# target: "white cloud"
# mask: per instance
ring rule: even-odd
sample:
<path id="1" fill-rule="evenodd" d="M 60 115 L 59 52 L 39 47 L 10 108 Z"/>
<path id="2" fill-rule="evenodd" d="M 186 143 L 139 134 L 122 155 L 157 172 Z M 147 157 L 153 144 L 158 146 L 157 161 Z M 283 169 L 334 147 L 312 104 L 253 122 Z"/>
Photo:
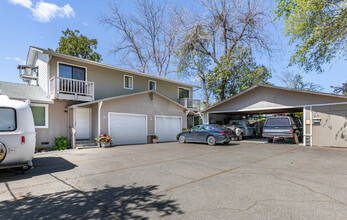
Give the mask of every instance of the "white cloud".
<path id="1" fill-rule="evenodd" d="M 33 19 L 38 21 L 42 23 L 46 23 L 57 17 L 63 18 L 65 17 L 69 18 L 75 16 L 75 13 L 73 9 L 70 5 L 71 4 L 65 4 L 62 8 L 57 5 L 53 3 L 49 3 L 42 1 L 36 3 L 35 7 L 32 7 L 32 3 L 31 0 L 9 0 L 9 2 L 16 5 L 18 4 L 31 10 Z"/>
<path id="2" fill-rule="evenodd" d="M 9 2 L 15 5 L 19 4 L 20 5 L 27 8 L 31 9 L 32 4 L 31 0 L 9 0 Z"/>
<path id="3" fill-rule="evenodd" d="M 87 26 L 89 25 L 85 22 L 81 23 L 85 26 Z"/>
<path id="4" fill-rule="evenodd" d="M 12 57 L 6 56 L 5 58 L 6 60 L 10 60 L 15 61 L 20 64 L 25 64 L 26 62 L 26 61 L 20 58 L 16 57 Z"/>

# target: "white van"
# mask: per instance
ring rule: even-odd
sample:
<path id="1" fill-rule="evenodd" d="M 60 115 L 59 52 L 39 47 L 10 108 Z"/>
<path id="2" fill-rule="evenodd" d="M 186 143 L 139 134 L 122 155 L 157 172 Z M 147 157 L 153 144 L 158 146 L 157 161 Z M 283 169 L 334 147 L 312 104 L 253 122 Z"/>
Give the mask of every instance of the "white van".
<path id="1" fill-rule="evenodd" d="M 31 109 L 27 103 L 20 101 L 11 100 L 6 96 L 0 94 L 0 169 L 11 168 L 17 167 L 28 168 L 32 166 L 32 161 L 34 154 L 35 150 L 36 136 L 33 117 Z"/>

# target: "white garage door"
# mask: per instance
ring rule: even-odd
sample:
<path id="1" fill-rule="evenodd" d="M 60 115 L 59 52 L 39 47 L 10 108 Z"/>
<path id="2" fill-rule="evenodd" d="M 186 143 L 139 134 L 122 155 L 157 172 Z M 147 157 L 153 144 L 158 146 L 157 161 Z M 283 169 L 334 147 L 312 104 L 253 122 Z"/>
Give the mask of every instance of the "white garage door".
<path id="1" fill-rule="evenodd" d="M 112 143 L 116 145 L 129 144 L 147 144 L 147 119 L 146 115 L 131 114 L 117 113 L 109 113 L 109 133 L 112 138 Z"/>
<path id="2" fill-rule="evenodd" d="M 181 132 L 182 119 L 181 117 L 171 116 L 162 116 L 156 115 L 155 118 L 155 131 L 157 136 L 159 137 L 158 142 L 175 141 L 176 141 L 176 135 L 180 132 Z"/>

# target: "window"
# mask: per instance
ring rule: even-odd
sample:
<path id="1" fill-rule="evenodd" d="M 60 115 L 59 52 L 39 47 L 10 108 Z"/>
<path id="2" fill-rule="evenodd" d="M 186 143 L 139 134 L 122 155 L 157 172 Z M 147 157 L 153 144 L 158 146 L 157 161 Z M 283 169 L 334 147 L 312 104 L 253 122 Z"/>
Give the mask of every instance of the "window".
<path id="1" fill-rule="evenodd" d="M 147 90 L 156 90 L 156 82 L 151 80 L 149 80 L 149 86 L 148 84 L 149 89 Z"/>
<path id="2" fill-rule="evenodd" d="M 33 104 L 30 106 L 33 114 L 34 122 L 36 128 L 48 128 L 48 105 L 39 105 Z"/>
<path id="3" fill-rule="evenodd" d="M 7 108 L 1 107 L 0 110 L 0 122 L 1 120 L 0 127 L 0 131 L 4 132 L 7 131 L 12 131 L 16 130 L 16 112 L 15 110 L 11 108 Z"/>
<path id="4" fill-rule="evenodd" d="M 200 127 L 200 125 L 196 126 L 194 126 L 194 127 L 189 130 L 191 131 L 198 131 Z"/>
<path id="5" fill-rule="evenodd" d="M 190 98 L 190 90 L 189 89 L 179 88 L 179 95 L 178 93 L 179 97 L 177 98 L 181 99 L 186 98 Z"/>
<path id="6" fill-rule="evenodd" d="M 86 81 L 86 69 L 84 68 L 68 65 L 59 63 L 59 77 L 61 77 L 71 79 Z"/>
<path id="7" fill-rule="evenodd" d="M 125 75 L 124 78 L 124 88 L 129 89 L 133 89 L 133 78 L 134 77 Z"/>
<path id="8" fill-rule="evenodd" d="M 290 126 L 289 119 L 287 118 L 271 118 L 267 119 L 267 120 L 265 124 L 265 126 Z"/>
<path id="9" fill-rule="evenodd" d="M 213 130 L 209 127 L 211 126 L 205 125 L 201 125 L 199 130 L 202 131 Z"/>

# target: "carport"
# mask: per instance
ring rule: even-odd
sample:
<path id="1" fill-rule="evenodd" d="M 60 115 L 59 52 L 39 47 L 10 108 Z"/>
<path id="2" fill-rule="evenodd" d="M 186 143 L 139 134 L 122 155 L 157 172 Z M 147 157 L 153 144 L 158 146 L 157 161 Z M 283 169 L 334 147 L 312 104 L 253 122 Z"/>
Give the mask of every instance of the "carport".
<path id="1" fill-rule="evenodd" d="M 208 123 L 227 124 L 229 120 L 240 119 L 248 115 L 275 114 L 285 113 L 290 114 L 297 113 L 302 116 L 303 128 L 303 144 L 306 146 L 314 146 L 312 145 L 323 146 L 347 147 L 347 97 L 333 94 L 301 91 L 286 88 L 263 85 L 258 85 L 203 110 L 204 118 L 204 123 Z"/>

